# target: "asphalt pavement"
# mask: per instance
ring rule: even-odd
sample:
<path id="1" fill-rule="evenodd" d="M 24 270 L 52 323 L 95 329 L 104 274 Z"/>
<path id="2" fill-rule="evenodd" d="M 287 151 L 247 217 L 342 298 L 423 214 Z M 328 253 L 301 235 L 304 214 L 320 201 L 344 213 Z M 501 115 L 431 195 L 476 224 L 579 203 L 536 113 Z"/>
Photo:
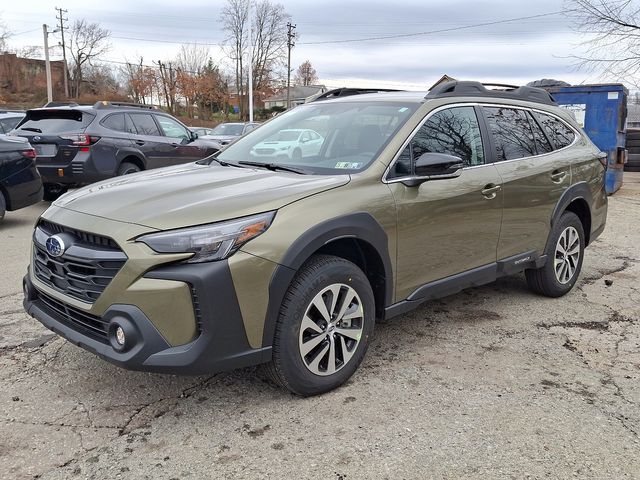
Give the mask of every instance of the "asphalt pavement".
<path id="1" fill-rule="evenodd" d="M 588 248 L 580 281 L 571 293 L 560 299 L 547 299 L 528 292 L 522 274 L 429 303 L 414 312 L 376 325 L 373 343 L 359 371 L 345 386 L 329 394 L 304 400 L 269 383 L 258 367 L 203 377 L 182 377 L 122 371 L 56 336 L 22 312 L 21 280 L 27 268 L 32 227 L 46 203 L 8 214 L 0 227 L 0 479 L 216 479 L 220 478 L 277 479 L 512 479 L 541 478 L 620 479 L 640 478 L 640 174 L 625 174 L 625 188 L 610 198 L 608 223 L 604 234 Z"/>

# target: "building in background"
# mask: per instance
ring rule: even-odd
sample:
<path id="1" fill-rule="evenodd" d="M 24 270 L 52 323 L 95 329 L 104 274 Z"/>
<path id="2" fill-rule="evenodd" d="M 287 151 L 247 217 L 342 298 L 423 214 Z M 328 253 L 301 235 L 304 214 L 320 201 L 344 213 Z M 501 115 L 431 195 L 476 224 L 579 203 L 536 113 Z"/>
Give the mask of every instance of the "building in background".
<path id="1" fill-rule="evenodd" d="M 12 53 L 2 53 L 0 56 L 0 97 L 17 94 L 38 94 L 46 96 L 46 69 L 44 60 L 37 59 L 21 58 Z M 63 61 L 51 61 L 51 69 L 53 93 L 54 99 L 64 98 L 64 65 Z"/>

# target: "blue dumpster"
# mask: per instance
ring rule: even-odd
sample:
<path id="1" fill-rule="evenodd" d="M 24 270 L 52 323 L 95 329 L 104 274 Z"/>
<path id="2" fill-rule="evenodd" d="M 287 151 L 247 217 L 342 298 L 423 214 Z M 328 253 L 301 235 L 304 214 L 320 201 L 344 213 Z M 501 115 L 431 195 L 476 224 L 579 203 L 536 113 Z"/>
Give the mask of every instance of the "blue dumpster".
<path id="1" fill-rule="evenodd" d="M 559 105 L 572 111 L 579 123 L 596 146 L 607 153 L 608 168 L 606 175 L 606 190 L 608 194 L 613 194 L 621 187 L 623 180 L 623 170 L 627 155 L 625 146 L 626 142 L 626 123 L 628 90 L 621 84 L 599 84 L 595 85 L 546 87 Z"/>

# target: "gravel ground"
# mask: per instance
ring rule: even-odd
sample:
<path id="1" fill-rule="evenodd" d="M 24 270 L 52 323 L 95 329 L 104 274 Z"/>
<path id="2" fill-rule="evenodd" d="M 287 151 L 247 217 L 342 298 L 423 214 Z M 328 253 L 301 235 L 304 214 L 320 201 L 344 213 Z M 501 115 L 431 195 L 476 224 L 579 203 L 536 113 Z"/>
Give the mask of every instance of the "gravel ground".
<path id="1" fill-rule="evenodd" d="M 561 299 L 546 299 L 528 293 L 522 276 L 507 277 L 493 284 L 429 303 L 415 312 L 377 325 L 372 345 L 357 375 L 344 387 L 318 398 L 300 399 L 270 384 L 256 368 L 204 377 L 181 377 L 130 372 L 115 367 L 57 337 L 22 312 L 21 279 L 27 265 L 31 226 L 46 204 L 8 214 L 0 229 L 0 466 L 1 479 L 94 479 L 315 478 L 329 479 L 388 478 L 502 478 L 640 478 L 640 174 L 626 174 L 626 187 L 611 198 L 607 231 L 587 251 L 582 276 L 573 292 Z"/>

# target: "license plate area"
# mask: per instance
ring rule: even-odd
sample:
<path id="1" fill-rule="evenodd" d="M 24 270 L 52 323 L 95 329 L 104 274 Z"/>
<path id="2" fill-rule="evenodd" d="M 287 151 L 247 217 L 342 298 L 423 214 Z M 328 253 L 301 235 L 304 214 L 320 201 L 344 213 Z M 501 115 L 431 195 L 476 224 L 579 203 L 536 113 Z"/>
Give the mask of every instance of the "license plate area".
<path id="1" fill-rule="evenodd" d="M 50 157 L 54 157 L 57 153 L 57 145 L 53 144 L 35 144 L 31 146 L 33 146 L 36 152 L 37 156 Z"/>

